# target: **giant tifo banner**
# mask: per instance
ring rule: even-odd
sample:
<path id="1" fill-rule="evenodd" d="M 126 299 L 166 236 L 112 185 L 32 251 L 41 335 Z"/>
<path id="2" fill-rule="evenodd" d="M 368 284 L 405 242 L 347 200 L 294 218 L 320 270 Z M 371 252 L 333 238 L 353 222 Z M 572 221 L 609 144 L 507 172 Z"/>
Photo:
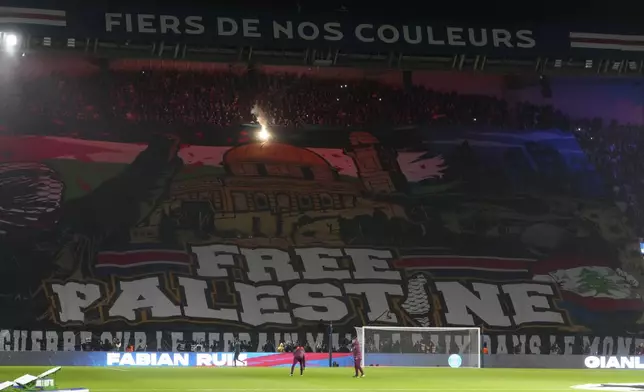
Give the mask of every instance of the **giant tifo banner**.
<path id="1" fill-rule="evenodd" d="M 612 51 L 629 52 L 630 58 L 636 58 L 642 50 L 641 35 L 634 35 L 639 26 L 621 31 L 598 30 L 596 26 L 567 28 L 547 26 L 470 25 L 461 23 L 445 23 L 440 21 L 414 20 L 403 22 L 384 19 L 368 19 L 334 13 L 329 15 L 317 14 L 312 17 L 299 14 L 285 14 L 257 11 L 234 12 L 217 9 L 186 7 L 157 8 L 153 9 L 122 7 L 112 7 L 109 11 L 100 7 L 91 6 L 68 9 L 49 9 L 45 6 L 25 9 L 23 3 L 16 2 L 17 7 L 0 7 L 0 22 L 9 29 L 14 26 L 19 30 L 38 36 L 51 36 L 93 38 L 108 40 L 162 40 L 165 44 L 188 43 L 218 47 L 247 46 L 270 49 L 289 49 L 319 47 L 342 49 L 360 52 L 378 52 L 396 51 L 404 53 L 431 55 L 443 54 L 530 55 L 544 55 L 557 56 L 608 53 Z"/>
<path id="2" fill-rule="evenodd" d="M 484 330 L 493 352 L 552 353 L 595 351 L 605 354 L 632 349 L 639 342 L 631 337 L 641 332 L 644 307 L 639 282 L 629 271 L 641 262 L 638 245 L 630 234 L 618 209 L 601 198 L 603 187 L 571 135 L 555 132 L 524 134 L 471 133 L 435 135 L 429 144 L 396 152 L 367 132 L 352 132 L 339 148 L 314 149 L 277 142 L 253 143 L 230 147 L 182 146 L 172 137 L 158 137 L 145 146 L 50 137 L 2 137 L 0 175 L 0 244 L 2 277 L 0 304 L 3 328 L 0 350 L 75 349 L 93 333 L 103 341 L 119 335 L 124 341 L 145 341 L 149 350 L 174 350 L 180 340 L 196 338 L 225 345 L 240 332 L 255 351 L 269 341 L 296 340 L 316 346 L 325 340 L 325 324 L 332 322 L 338 347 L 356 325 L 456 327 L 480 326 Z M 442 345 L 458 350 L 467 343 L 458 336 L 435 334 Z M 383 335 L 371 344 L 392 345 L 392 335 Z"/>

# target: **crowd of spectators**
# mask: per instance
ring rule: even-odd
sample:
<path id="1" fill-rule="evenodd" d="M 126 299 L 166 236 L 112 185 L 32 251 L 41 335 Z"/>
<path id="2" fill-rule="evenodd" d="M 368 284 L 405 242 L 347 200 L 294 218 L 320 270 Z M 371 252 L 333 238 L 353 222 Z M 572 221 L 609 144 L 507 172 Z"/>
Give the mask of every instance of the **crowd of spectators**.
<path id="1" fill-rule="evenodd" d="M 384 335 L 377 340 L 368 337 L 364 347 L 365 353 L 412 353 L 435 354 L 447 354 L 459 351 L 454 347 L 447 347 L 444 340 L 434 341 L 430 335 L 422 336 L 417 340 L 402 339 Z M 141 343 L 136 346 L 131 344 L 123 345 L 119 339 L 107 340 L 100 342 L 89 339 L 81 345 L 81 351 L 147 351 L 146 343 Z M 233 341 L 224 342 L 214 342 L 210 345 L 204 341 L 180 341 L 175 351 L 184 352 L 213 352 L 234 351 Z M 277 345 L 269 339 L 258 351 L 267 352 L 290 353 L 301 343 L 288 340 L 280 340 Z M 304 342 L 304 348 L 306 353 L 325 353 L 329 351 L 328 346 L 322 342 L 318 342 L 314 347 L 308 342 Z M 351 352 L 352 342 L 348 339 L 341 339 L 338 343 L 337 347 L 333 347 L 333 352 L 340 352 L 347 353 Z M 573 347 L 573 351 L 582 353 L 586 355 L 597 355 L 589 343 L 583 344 L 579 343 Z M 565 352 L 558 343 L 554 342 L 549 347 L 548 351 L 553 355 L 561 355 Z M 644 343 L 630 347 L 630 355 L 644 355 Z M 252 352 L 256 351 L 250 341 L 241 340 L 241 352 Z M 509 350 L 516 355 L 526 352 L 522 344 L 518 343 Z M 171 342 L 163 342 L 165 352 L 171 350 Z M 40 342 L 42 346 L 44 350 L 44 342 Z"/>
<path id="2" fill-rule="evenodd" d="M 399 89 L 371 80 L 354 81 L 321 79 L 291 74 L 238 73 L 234 72 L 204 72 L 149 70 L 137 72 L 129 71 L 107 71 L 93 76 L 71 77 L 60 74 L 45 78 L 27 79 L 21 84 L 22 110 L 33 115 L 43 115 L 60 119 L 68 118 L 101 120 L 124 119 L 134 122 L 162 122 L 167 124 L 229 126 L 252 122 L 257 119 L 250 111 L 255 106 L 260 107 L 270 123 L 288 127 L 311 125 L 342 127 L 419 125 L 433 123 L 456 125 L 474 125 L 532 129 L 536 127 L 549 127 L 554 124 L 568 126 L 564 115 L 550 107 L 538 107 L 526 104 L 511 109 L 506 101 L 490 96 L 439 92 L 420 86 Z"/>
<path id="3" fill-rule="evenodd" d="M 196 341 L 190 340 L 178 341 L 175 350 L 179 352 L 222 352 L 226 351 L 230 352 L 234 352 L 234 342 L 231 340 L 225 343 L 214 341 L 209 343 L 203 340 Z M 116 338 L 111 341 L 107 338 L 102 342 L 90 338 L 81 344 L 80 349 L 83 351 L 146 351 L 147 346 L 144 342 L 137 345 L 123 345 L 120 340 Z M 289 340 L 282 340 L 276 345 L 273 341 L 269 340 L 259 348 L 259 351 L 266 352 L 271 352 L 288 353 L 293 352 L 300 343 Z M 314 346 L 311 346 L 309 342 L 305 342 L 304 345 L 305 352 L 320 352 L 324 353 L 329 351 L 327 343 L 319 342 Z M 332 348 L 334 352 L 350 352 L 351 342 L 347 339 L 340 341 L 337 347 Z M 253 352 L 257 351 L 249 340 L 240 340 L 240 348 L 241 352 Z M 163 350 L 168 351 L 173 350 L 171 341 L 162 341 Z M 42 346 L 45 342 L 40 342 Z"/>
<path id="4" fill-rule="evenodd" d="M 395 338 L 391 336 L 380 336 L 380 339 L 376 340 L 372 338 L 368 338 L 365 345 L 365 353 L 413 353 L 436 354 L 445 354 L 450 352 L 450 348 L 446 347 L 444 339 L 436 343 L 429 334 L 423 334 L 419 339 L 415 340 Z"/>
<path id="5" fill-rule="evenodd" d="M 485 126 L 507 130 L 561 129 L 573 132 L 596 166 L 607 180 L 622 208 L 633 221 L 640 235 L 644 234 L 644 185 L 640 179 L 644 173 L 644 163 L 638 147 L 644 144 L 644 134 L 639 126 L 619 126 L 615 123 L 605 124 L 598 120 L 571 120 L 551 106 L 538 106 L 527 103 L 512 104 L 493 96 L 439 92 L 418 85 L 400 89 L 372 80 L 353 81 L 321 79 L 291 74 L 266 74 L 259 72 L 203 72 L 154 69 L 139 71 L 122 71 L 106 70 L 90 76 L 74 76 L 54 74 L 12 82 L 19 113 L 23 116 L 48 118 L 62 123 L 67 119 L 102 122 L 119 121 L 129 123 L 160 123 L 181 126 L 197 126 L 215 131 L 219 128 L 251 123 L 257 120 L 250 108 L 259 107 L 268 123 L 293 128 L 305 126 L 360 127 L 397 127 L 409 125 L 444 125 Z M 92 127 L 86 127 L 82 132 L 91 132 Z"/>
<path id="6" fill-rule="evenodd" d="M 644 170 L 644 156 L 640 151 L 639 146 L 644 146 L 644 128 L 640 126 L 620 125 L 613 123 L 605 127 L 593 126 L 585 128 L 579 128 L 575 133 L 580 144 L 597 169 L 608 182 L 612 189 L 618 205 L 625 213 L 634 226 L 636 231 L 640 237 L 644 237 L 644 184 L 643 180 Z"/>

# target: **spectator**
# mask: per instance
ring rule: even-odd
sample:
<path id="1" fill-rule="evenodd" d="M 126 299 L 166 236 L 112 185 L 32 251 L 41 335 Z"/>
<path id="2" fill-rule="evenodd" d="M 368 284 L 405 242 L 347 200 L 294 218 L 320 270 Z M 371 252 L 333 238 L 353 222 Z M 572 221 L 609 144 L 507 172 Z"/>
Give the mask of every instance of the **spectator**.
<path id="1" fill-rule="evenodd" d="M 273 342 L 269 340 L 270 341 L 267 341 L 263 348 L 263 351 L 266 352 L 275 352 L 275 346 Z"/>
<path id="2" fill-rule="evenodd" d="M 121 347 L 121 343 L 120 339 L 116 338 L 114 340 L 113 338 L 112 346 L 114 351 L 120 351 Z"/>

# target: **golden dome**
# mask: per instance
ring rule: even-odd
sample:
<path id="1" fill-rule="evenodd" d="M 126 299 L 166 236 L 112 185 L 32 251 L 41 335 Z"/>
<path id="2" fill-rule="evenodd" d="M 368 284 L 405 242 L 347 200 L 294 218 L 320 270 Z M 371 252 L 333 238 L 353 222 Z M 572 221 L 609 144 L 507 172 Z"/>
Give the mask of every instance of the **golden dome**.
<path id="1" fill-rule="evenodd" d="M 350 141 L 351 145 L 366 145 L 379 144 L 379 140 L 371 134 L 367 132 L 352 132 L 350 135 Z"/>
<path id="2" fill-rule="evenodd" d="M 328 162 L 323 158 L 317 154 L 307 149 L 279 143 L 268 142 L 264 143 L 255 143 L 243 145 L 229 150 L 223 155 L 223 164 L 248 163 L 281 164 L 304 166 L 329 166 Z"/>

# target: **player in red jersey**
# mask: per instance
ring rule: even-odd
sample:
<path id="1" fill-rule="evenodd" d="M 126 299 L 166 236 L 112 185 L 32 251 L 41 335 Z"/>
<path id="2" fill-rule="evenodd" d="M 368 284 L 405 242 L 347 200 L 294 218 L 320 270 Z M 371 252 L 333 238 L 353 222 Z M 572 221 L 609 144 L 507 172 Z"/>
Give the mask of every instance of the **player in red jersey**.
<path id="1" fill-rule="evenodd" d="M 303 374 L 305 367 L 305 352 L 304 347 L 297 345 L 293 352 L 293 361 L 291 369 L 290 376 L 293 376 L 294 369 L 296 364 L 299 363 L 300 367 L 300 375 L 303 376 Z"/>
<path id="2" fill-rule="evenodd" d="M 361 346 L 357 336 L 353 336 L 352 351 L 354 360 L 355 378 L 359 377 L 359 372 L 361 377 L 365 377 L 364 372 L 361 365 L 362 359 L 362 355 Z"/>

